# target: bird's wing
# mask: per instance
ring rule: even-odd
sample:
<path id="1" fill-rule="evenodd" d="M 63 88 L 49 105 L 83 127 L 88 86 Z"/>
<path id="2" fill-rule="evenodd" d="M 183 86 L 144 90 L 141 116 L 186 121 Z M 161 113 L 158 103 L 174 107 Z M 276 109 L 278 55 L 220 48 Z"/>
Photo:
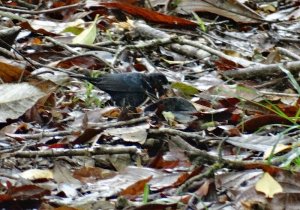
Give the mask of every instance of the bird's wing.
<path id="1" fill-rule="evenodd" d="M 143 92 L 144 94 L 145 90 L 143 84 L 144 75 L 139 73 L 133 73 L 129 74 L 115 74 L 105 75 L 99 78 L 94 79 L 89 81 L 100 89 L 107 92 Z"/>

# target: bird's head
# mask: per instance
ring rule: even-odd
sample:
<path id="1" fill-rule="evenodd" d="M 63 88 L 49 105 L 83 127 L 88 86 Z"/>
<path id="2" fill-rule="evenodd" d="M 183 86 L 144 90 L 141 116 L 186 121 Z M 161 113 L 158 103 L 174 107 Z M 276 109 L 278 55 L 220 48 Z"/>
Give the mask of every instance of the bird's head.
<path id="1" fill-rule="evenodd" d="M 166 93 L 167 87 L 170 84 L 167 78 L 164 74 L 160 73 L 152 73 L 148 74 L 149 81 L 152 88 L 156 90 L 159 94 L 160 95 L 162 95 Z"/>

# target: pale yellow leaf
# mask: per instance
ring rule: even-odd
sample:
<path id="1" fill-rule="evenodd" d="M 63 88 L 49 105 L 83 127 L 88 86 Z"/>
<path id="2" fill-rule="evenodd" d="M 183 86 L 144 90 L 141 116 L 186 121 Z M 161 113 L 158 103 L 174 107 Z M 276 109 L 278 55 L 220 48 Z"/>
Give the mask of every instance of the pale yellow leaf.
<path id="1" fill-rule="evenodd" d="M 283 190 L 280 184 L 268 173 L 264 173 L 261 179 L 256 183 L 255 188 L 258 191 L 264 193 L 267 198 L 273 198 L 274 194 L 275 194 L 283 192 Z"/>
<path id="2" fill-rule="evenodd" d="M 277 144 L 274 150 L 273 147 L 268 148 L 264 153 L 263 159 L 266 159 L 270 157 L 270 156 L 286 150 L 291 149 L 291 145 L 289 145 Z"/>
<path id="3" fill-rule="evenodd" d="M 164 111 L 163 110 L 162 114 L 166 120 L 169 124 L 170 125 L 174 125 L 175 123 L 175 117 L 173 113 L 172 112 Z"/>
<path id="4" fill-rule="evenodd" d="M 94 42 L 96 38 L 97 33 L 96 22 L 97 24 L 98 14 L 95 18 L 95 19 L 91 25 L 86 29 L 84 30 L 71 41 L 75 44 L 81 44 L 92 45 Z"/>
<path id="5" fill-rule="evenodd" d="M 53 175 L 52 171 L 45 169 L 47 170 L 34 169 L 30 169 L 28 170 L 27 170 L 20 174 L 21 177 L 27 179 L 31 180 L 44 179 L 53 179 Z"/>

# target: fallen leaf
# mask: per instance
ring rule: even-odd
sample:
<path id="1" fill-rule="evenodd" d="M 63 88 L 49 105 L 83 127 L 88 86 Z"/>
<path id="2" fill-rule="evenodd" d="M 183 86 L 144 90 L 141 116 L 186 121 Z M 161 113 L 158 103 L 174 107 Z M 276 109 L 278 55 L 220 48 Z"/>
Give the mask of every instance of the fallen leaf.
<path id="1" fill-rule="evenodd" d="M 28 83 L 20 83 L 18 84 L 1 84 L 0 87 L 0 122 L 6 122 L 7 119 L 15 119 L 21 116 L 22 115 L 29 109 L 41 98 L 47 94 L 43 92 L 38 88 Z"/>
<path id="2" fill-rule="evenodd" d="M 145 186 L 152 178 L 152 176 L 149 177 L 138 181 L 132 185 L 123 190 L 120 194 L 120 195 L 127 196 L 136 196 L 140 194 L 144 191 Z"/>
<path id="3" fill-rule="evenodd" d="M 79 35 L 74 38 L 72 42 L 75 44 L 81 44 L 92 45 L 94 42 L 97 35 L 97 30 L 96 25 L 98 17 L 98 15 L 97 15 L 94 20 L 92 24 L 86 29 L 82 31 Z"/>
<path id="4" fill-rule="evenodd" d="M 174 125 L 175 123 L 175 117 L 173 113 L 168 111 L 163 111 L 162 114 L 167 122 L 170 124 L 168 125 Z"/>
<path id="5" fill-rule="evenodd" d="M 278 144 L 274 147 L 276 148 L 272 147 L 268 148 L 265 152 L 263 158 L 264 160 L 270 157 L 270 156 L 286 150 L 291 149 L 292 146 L 290 145 Z"/>
<path id="6" fill-rule="evenodd" d="M 123 2 L 121 3 L 116 2 L 112 2 L 110 3 L 101 3 L 101 5 L 102 5 L 109 8 L 116 8 L 126 12 L 132 15 L 139 16 L 145 19 L 146 20 L 158 23 L 164 24 L 168 24 L 176 26 L 184 26 L 195 27 L 197 24 L 191 21 L 181 18 L 175 16 L 171 16 L 159 13 L 154 11 L 139 7 L 127 4 Z"/>
<path id="7" fill-rule="evenodd" d="M 273 198 L 274 194 L 275 194 L 283 192 L 283 189 L 279 183 L 268 173 L 264 173 L 261 179 L 256 183 L 255 188 L 258 191 L 264 193 L 267 198 Z"/>
<path id="8" fill-rule="evenodd" d="M 180 91 L 185 95 L 188 96 L 199 93 L 199 90 L 191 85 L 185 83 L 179 82 L 175 82 L 173 83 L 172 83 L 171 87 Z"/>
<path id="9" fill-rule="evenodd" d="M 1 69 L 0 73 L 0 77 L 3 82 L 7 83 L 12 82 L 16 82 L 23 78 L 22 77 L 22 76 L 26 76 L 30 74 L 31 73 L 26 70 L 25 71 L 25 66 L 21 65 L 18 63 L 14 61 L 1 57 L 0 60 L 0 69 Z"/>
<path id="10" fill-rule="evenodd" d="M 33 180 L 42 179 L 53 179 L 53 175 L 52 171 L 48 170 L 32 169 L 28 169 L 30 170 L 27 170 L 20 174 L 21 177 L 25 179 Z"/>
<path id="11" fill-rule="evenodd" d="M 151 128 L 149 124 L 143 124 L 141 125 L 140 125 L 132 127 L 116 128 L 112 128 L 105 130 L 105 133 L 109 135 L 121 137 L 124 141 L 131 142 L 136 142 L 142 144 L 144 144 L 147 138 L 147 129 Z"/>

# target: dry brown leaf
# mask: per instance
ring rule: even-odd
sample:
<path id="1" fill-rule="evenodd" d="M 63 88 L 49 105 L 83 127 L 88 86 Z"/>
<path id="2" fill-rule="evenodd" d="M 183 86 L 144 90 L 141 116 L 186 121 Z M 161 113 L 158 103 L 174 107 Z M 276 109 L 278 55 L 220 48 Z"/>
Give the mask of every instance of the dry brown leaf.
<path id="1" fill-rule="evenodd" d="M 0 69 L 1 69 L 0 73 L 0 77 L 3 82 L 8 83 L 13 82 L 17 82 L 22 79 L 23 79 L 23 77 L 28 75 L 30 74 L 26 69 L 25 71 L 25 66 L 21 64 L 11 60 L 1 57 L 0 60 Z"/>
<path id="2" fill-rule="evenodd" d="M 132 185 L 123 190 L 120 194 L 120 195 L 127 196 L 136 196 L 141 194 L 142 193 L 143 193 L 145 186 L 152 178 L 152 176 L 149 177 L 138 181 Z"/>

